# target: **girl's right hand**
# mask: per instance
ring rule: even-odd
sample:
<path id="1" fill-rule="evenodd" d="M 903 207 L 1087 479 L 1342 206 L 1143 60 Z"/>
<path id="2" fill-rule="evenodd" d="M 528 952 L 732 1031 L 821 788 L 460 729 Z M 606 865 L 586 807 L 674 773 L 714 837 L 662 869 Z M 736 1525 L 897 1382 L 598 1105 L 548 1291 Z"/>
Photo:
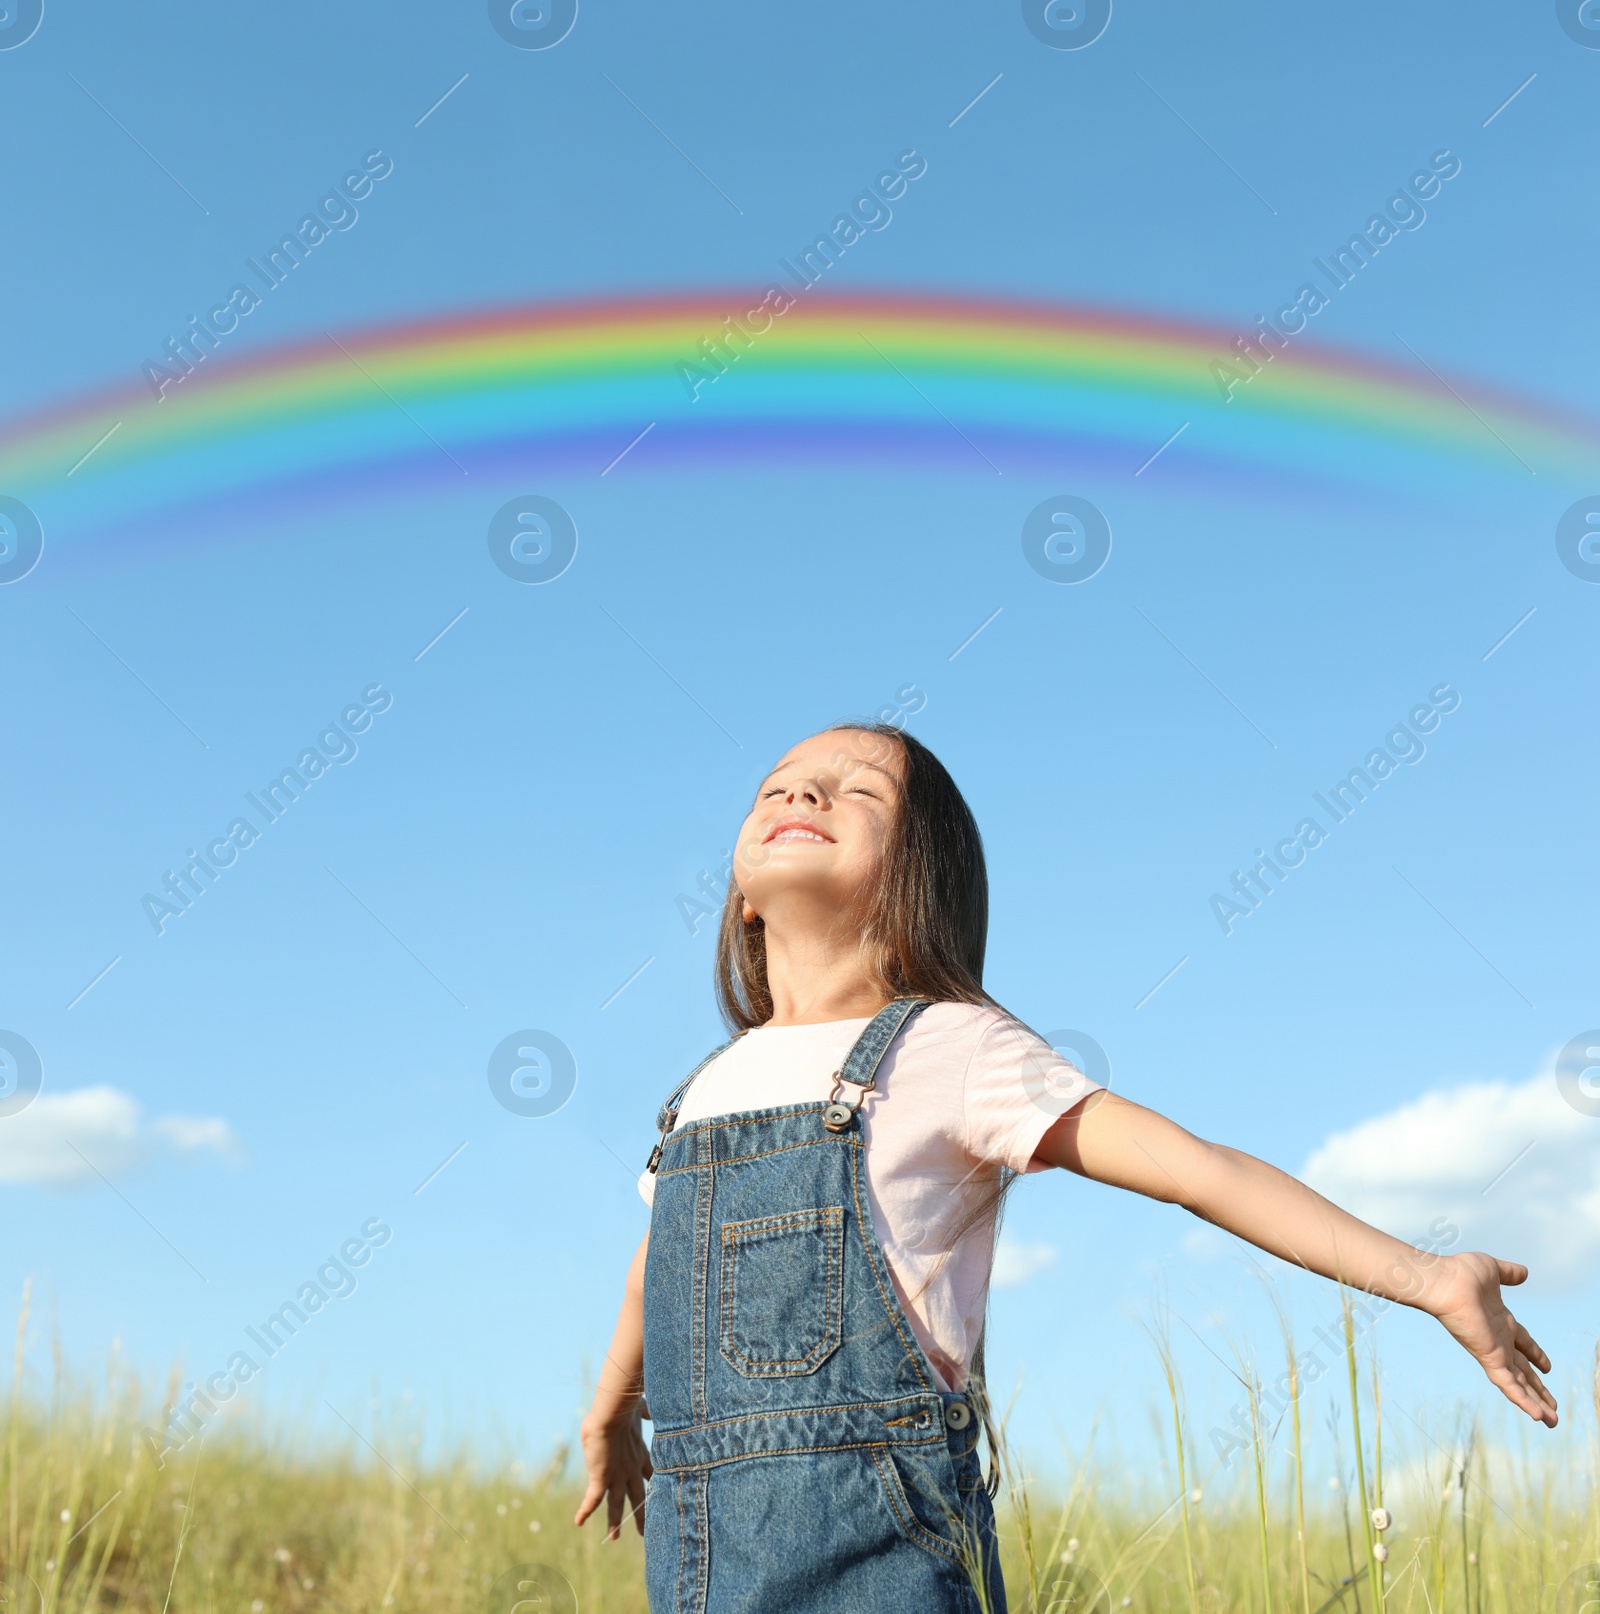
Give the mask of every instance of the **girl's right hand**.
<path id="1" fill-rule="evenodd" d="M 640 1536 L 644 1533 L 645 1481 L 654 1473 L 642 1430 L 642 1419 L 649 1414 L 642 1397 L 635 1398 L 627 1411 L 604 1413 L 596 1406 L 580 1423 L 580 1436 L 589 1482 L 573 1522 L 580 1527 L 605 1498 L 608 1540 L 618 1539 L 625 1506 L 631 1509 Z"/>
<path id="2" fill-rule="evenodd" d="M 1489 1378 L 1514 1405 L 1552 1429 L 1558 1421 L 1556 1400 L 1537 1370 L 1550 1371 L 1550 1359 L 1506 1305 L 1500 1288 L 1522 1284 L 1528 1278 L 1528 1267 L 1479 1252 L 1466 1252 L 1445 1258 L 1444 1271 L 1433 1282 L 1423 1304 L 1478 1361 Z"/>

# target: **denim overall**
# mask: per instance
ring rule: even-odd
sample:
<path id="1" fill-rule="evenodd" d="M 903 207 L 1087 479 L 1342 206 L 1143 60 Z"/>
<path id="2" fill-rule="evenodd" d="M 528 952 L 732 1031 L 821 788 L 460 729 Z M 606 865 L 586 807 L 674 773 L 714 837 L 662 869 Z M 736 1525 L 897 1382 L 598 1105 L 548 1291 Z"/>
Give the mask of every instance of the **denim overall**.
<path id="1" fill-rule="evenodd" d="M 675 1089 L 657 1117 L 662 1135 L 648 1166 L 656 1175 L 644 1293 L 644 1392 L 654 1430 L 645 1511 L 646 1580 L 651 1614 L 1005 1614 L 994 1521 L 978 1455 L 980 1421 L 965 1396 L 942 1391 L 893 1288 L 868 1205 L 860 1105 L 891 1042 L 925 1003 L 901 999 L 873 1018 L 835 1075 L 832 1100 L 721 1114 L 672 1130 L 684 1091 L 720 1048 Z M 839 1102 L 842 1082 L 857 1088 L 853 1102 Z"/>

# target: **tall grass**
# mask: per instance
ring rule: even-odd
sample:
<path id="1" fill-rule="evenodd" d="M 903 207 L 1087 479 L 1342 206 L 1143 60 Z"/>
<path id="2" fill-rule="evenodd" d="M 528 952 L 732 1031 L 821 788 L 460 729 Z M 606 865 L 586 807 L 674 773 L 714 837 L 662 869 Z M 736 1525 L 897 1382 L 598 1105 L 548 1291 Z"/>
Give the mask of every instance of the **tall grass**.
<path id="1" fill-rule="evenodd" d="M 582 1489 L 575 1455 L 563 1445 L 537 1466 L 488 1462 L 467 1450 L 421 1464 L 415 1429 L 395 1419 L 332 1446 L 279 1437 L 238 1417 L 165 1457 L 148 1434 L 177 1393 L 176 1380 L 154 1395 L 114 1365 L 101 1388 L 68 1384 L 57 1361 L 43 1391 L 28 1390 L 20 1340 L 0 1448 L 0 1609 L 6 1614 L 306 1614 L 326 1610 L 344 1614 L 506 1614 L 515 1601 L 560 1613 L 646 1614 L 642 1545 L 630 1526 L 616 1543 L 605 1541 L 603 1516 L 576 1530 L 570 1522 Z M 1360 1384 L 1353 1339 L 1346 1333 L 1346 1404 L 1338 1419 L 1356 1454 L 1338 1491 L 1309 1490 L 1293 1332 L 1281 1316 L 1290 1404 L 1275 1412 L 1254 1369 L 1247 1372 L 1249 1433 L 1226 1466 L 1193 1434 L 1171 1345 L 1157 1336 L 1173 1494 L 1151 1495 L 1114 1456 L 1081 1455 L 1065 1488 L 1033 1484 L 1019 1468 L 999 1511 L 1005 1577 L 1012 1614 L 1267 1614 L 1578 1614 L 1584 1565 L 1600 1562 L 1600 1451 L 1593 1426 L 1562 1449 L 1583 1456 L 1572 1466 L 1539 1465 L 1463 1429 L 1449 1435 L 1384 1429 L 1376 1379 Z M 1372 1522 L 1387 1483 L 1393 1519 L 1381 1530 Z M 1600 1419 L 1600 1360 L 1587 1421 Z M 1364 1515 L 1352 1530 L 1346 1495 L 1354 1490 Z M 1395 1453 L 1410 1460 L 1396 1489 Z M 1379 1540 L 1389 1548 L 1387 1564 L 1371 1556 Z"/>

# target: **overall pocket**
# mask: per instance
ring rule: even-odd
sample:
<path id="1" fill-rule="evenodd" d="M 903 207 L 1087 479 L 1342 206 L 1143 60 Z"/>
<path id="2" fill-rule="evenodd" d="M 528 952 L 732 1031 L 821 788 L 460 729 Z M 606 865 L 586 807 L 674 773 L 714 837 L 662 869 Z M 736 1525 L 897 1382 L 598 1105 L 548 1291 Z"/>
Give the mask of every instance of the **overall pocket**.
<path id="1" fill-rule="evenodd" d="M 904 1471 L 894 1452 L 888 1445 L 870 1447 L 870 1455 L 877 1472 L 884 1496 L 900 1533 L 910 1541 L 952 1564 L 962 1564 L 960 1516 L 938 1492 L 937 1483 L 930 1475 L 922 1474 L 914 1478 Z"/>
<path id="2" fill-rule="evenodd" d="M 842 1276 L 844 1237 L 844 1208 L 823 1207 L 722 1224 L 720 1345 L 723 1356 L 740 1373 L 754 1378 L 811 1374 L 838 1348 L 842 1335 Z"/>

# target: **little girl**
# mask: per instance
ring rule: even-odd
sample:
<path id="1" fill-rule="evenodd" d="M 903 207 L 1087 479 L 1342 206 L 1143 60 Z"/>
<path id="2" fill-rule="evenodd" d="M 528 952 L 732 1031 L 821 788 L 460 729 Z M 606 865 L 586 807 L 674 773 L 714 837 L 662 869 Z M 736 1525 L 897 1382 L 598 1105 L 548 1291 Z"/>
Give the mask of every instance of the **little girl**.
<path id="1" fill-rule="evenodd" d="M 952 778 L 923 744 L 889 726 L 838 726 L 796 745 L 763 783 L 739 835 L 716 957 L 717 997 L 734 1037 L 673 1089 L 656 1120 L 661 1133 L 640 1186 L 653 1208 L 582 1438 L 589 1481 L 576 1524 L 607 1502 L 608 1539 L 616 1538 L 626 1503 L 645 1538 L 647 1592 L 653 1614 L 971 1614 L 1005 1608 L 992 1511 L 998 1444 L 983 1381 L 982 1336 L 999 1201 L 1016 1176 L 1056 1166 L 1182 1207 L 1292 1263 L 1435 1315 L 1517 1407 L 1554 1428 L 1557 1404 L 1538 1374 L 1550 1361 L 1502 1302 L 1501 1286 L 1523 1283 L 1527 1268 L 1477 1253 L 1432 1257 L 1355 1219 L 1293 1178 L 1242 1152 L 1200 1140 L 1158 1114 L 1100 1088 L 1002 1010 L 982 987 L 988 887 L 979 831 Z M 979 1429 L 989 1432 L 987 1481 L 977 1451 Z"/>

